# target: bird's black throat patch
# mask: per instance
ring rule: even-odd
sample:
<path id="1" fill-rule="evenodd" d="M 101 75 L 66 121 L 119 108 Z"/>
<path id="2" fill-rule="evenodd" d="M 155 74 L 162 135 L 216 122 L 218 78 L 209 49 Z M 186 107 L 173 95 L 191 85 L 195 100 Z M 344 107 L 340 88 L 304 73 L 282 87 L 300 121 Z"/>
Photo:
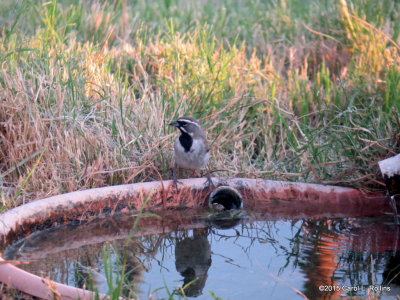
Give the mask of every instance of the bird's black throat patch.
<path id="1" fill-rule="evenodd" d="M 180 134 L 179 140 L 181 144 L 185 150 L 185 152 L 189 152 L 193 143 L 193 139 L 192 138 L 188 133 L 181 131 L 181 136 Z"/>

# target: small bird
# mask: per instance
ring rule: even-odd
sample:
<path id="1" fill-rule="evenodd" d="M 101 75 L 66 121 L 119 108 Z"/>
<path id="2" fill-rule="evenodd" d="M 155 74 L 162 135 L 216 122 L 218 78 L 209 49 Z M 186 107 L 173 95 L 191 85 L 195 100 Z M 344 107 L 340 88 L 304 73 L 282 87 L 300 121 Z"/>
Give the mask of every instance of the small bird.
<path id="1" fill-rule="evenodd" d="M 209 185 L 214 185 L 211 178 L 207 165 L 209 158 L 209 150 L 205 132 L 198 120 L 190 117 L 181 117 L 168 124 L 179 129 L 181 133 L 179 137 L 177 137 L 174 143 L 174 154 L 175 162 L 173 174 L 174 185 L 177 186 L 177 171 L 178 167 L 185 169 L 190 169 L 195 171 L 204 168 L 207 170 L 207 181 Z"/>

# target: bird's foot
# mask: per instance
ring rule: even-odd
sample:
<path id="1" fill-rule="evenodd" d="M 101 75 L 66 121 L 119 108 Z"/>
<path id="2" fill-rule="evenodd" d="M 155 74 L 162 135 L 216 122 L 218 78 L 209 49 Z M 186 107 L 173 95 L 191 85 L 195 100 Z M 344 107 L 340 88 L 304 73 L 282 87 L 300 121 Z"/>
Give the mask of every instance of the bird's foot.
<path id="1" fill-rule="evenodd" d="M 210 173 L 207 173 L 206 176 L 207 179 L 204 185 L 210 189 L 210 188 L 214 188 L 216 187 L 211 178 Z"/>
<path id="2" fill-rule="evenodd" d="M 173 180 L 173 186 L 177 192 L 178 188 L 178 183 L 181 184 L 183 184 L 183 182 L 179 181 L 178 178 L 177 174 L 178 170 L 178 166 L 176 164 L 176 162 L 172 170 Z"/>
<path id="3" fill-rule="evenodd" d="M 173 186 L 177 192 L 178 189 L 178 184 L 183 184 L 183 182 L 178 180 L 179 179 L 174 178 L 173 181 Z"/>

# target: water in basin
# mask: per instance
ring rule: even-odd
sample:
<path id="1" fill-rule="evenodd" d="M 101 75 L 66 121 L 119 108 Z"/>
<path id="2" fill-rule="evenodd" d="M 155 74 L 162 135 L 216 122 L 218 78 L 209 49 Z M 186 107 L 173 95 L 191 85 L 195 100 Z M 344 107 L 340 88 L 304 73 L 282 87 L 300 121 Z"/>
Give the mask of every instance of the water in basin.
<path id="1" fill-rule="evenodd" d="M 115 286 L 121 276 L 125 278 L 121 295 L 143 299 L 168 298 L 173 292 L 177 299 L 183 292 L 188 298 L 209 299 L 216 297 L 227 299 L 300 299 L 338 298 L 352 296 L 377 296 L 383 299 L 394 299 L 399 293 L 400 274 L 399 227 L 390 215 L 371 216 L 307 215 L 301 217 L 269 214 L 247 211 L 215 215 L 206 210 L 184 210 L 158 211 L 158 216 L 144 215 L 124 215 L 100 218 L 84 224 L 70 224 L 35 233 L 14 243 L 5 250 L 4 254 L 7 259 L 17 259 L 31 263 L 22 267 L 36 274 L 73 286 L 89 288 L 108 294 L 111 284 Z"/>

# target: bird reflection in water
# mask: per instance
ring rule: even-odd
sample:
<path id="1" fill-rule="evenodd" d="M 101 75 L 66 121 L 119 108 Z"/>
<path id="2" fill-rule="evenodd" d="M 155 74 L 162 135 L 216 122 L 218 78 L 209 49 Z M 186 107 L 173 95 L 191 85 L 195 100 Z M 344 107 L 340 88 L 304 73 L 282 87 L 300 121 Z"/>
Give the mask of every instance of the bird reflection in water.
<path id="1" fill-rule="evenodd" d="M 211 257 L 211 247 L 207 237 L 210 231 L 208 227 L 200 228 L 193 229 L 193 233 L 192 236 L 185 237 L 177 240 L 175 248 L 175 256 L 176 260 L 175 263 L 176 269 L 183 277 L 183 291 L 186 296 L 193 297 L 201 295 L 207 279 L 207 274 L 212 262 Z"/>

